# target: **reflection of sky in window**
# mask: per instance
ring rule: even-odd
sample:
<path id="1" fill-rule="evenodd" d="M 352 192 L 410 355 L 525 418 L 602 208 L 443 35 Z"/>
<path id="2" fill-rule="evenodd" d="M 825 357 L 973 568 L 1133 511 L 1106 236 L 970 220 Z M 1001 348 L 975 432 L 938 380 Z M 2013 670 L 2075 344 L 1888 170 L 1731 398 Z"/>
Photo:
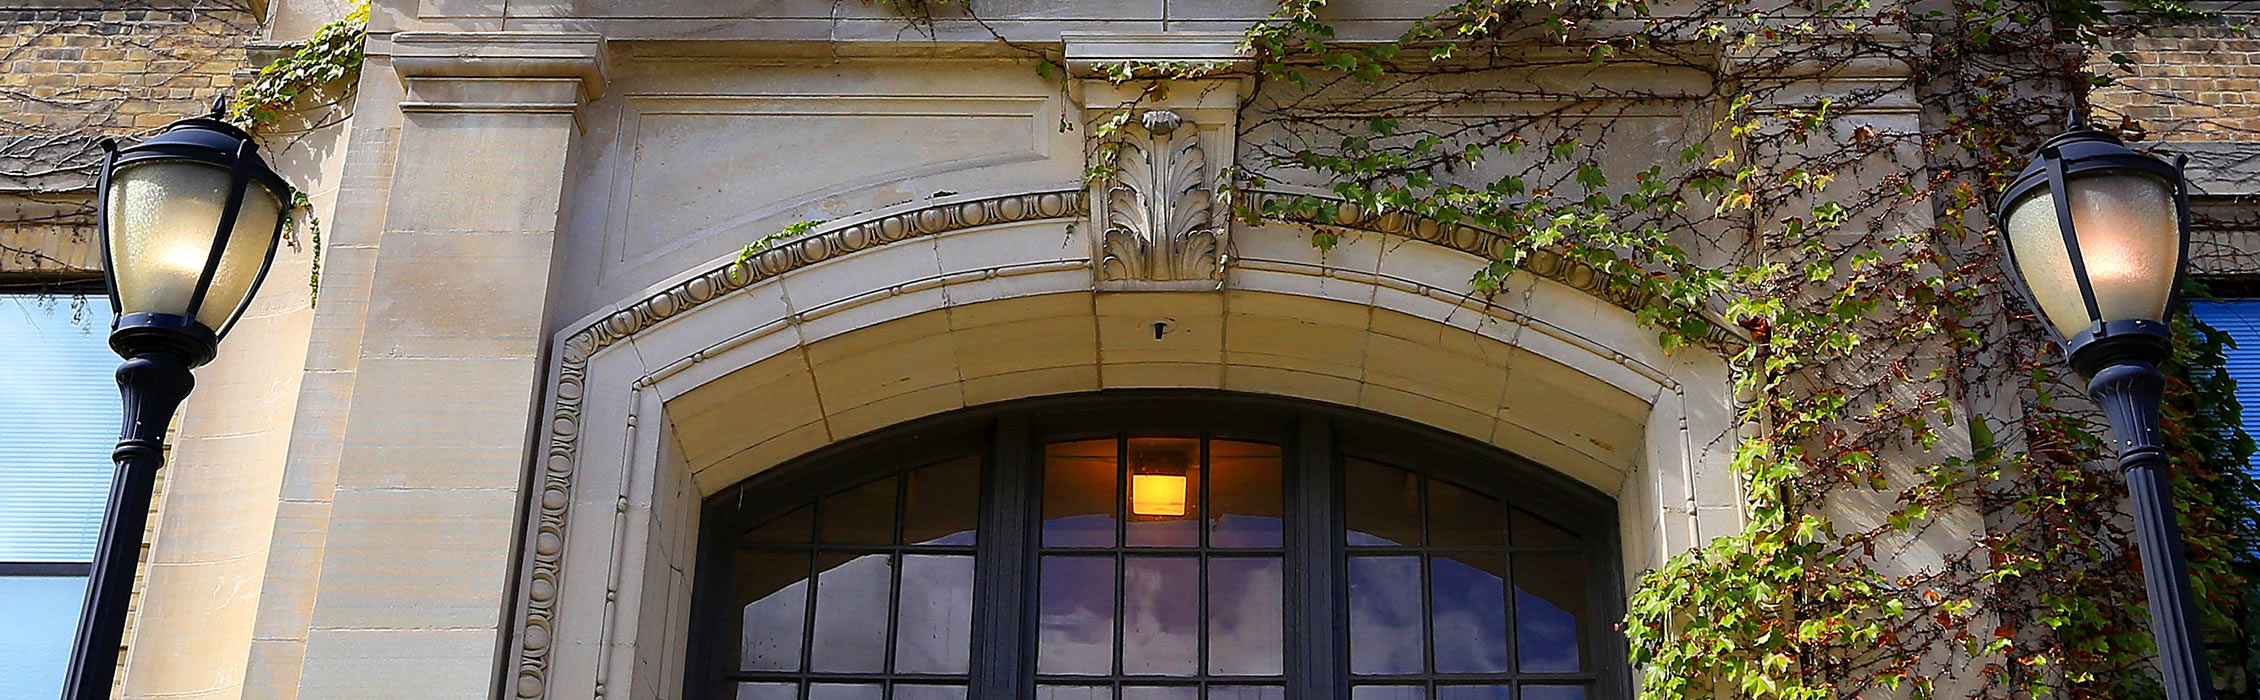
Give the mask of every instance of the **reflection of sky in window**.
<path id="1" fill-rule="evenodd" d="M 1527 673 L 1572 672 L 1580 671 L 1579 647 L 1576 615 L 1518 587 L 1516 591 L 1517 639 L 1522 670 Z"/>
<path id="2" fill-rule="evenodd" d="M 875 672 L 884 670 L 886 621 L 891 563 L 887 554 L 860 555 L 834 566 L 840 559 L 851 555 L 823 554 L 820 558 L 817 588 L 817 603 L 810 660 L 811 669 L 816 671 Z"/>
<path id="3" fill-rule="evenodd" d="M 1585 694 L 1583 686 L 1536 686 L 1526 685 L 1521 690 L 1520 700 L 1584 700 Z"/>
<path id="4" fill-rule="evenodd" d="M 1211 546 L 1220 548 L 1263 547 L 1277 548 L 1281 545 L 1283 533 L 1283 520 L 1277 517 L 1259 516 L 1226 513 L 1216 516 L 1212 521 Z"/>
<path id="5" fill-rule="evenodd" d="M 1348 564 L 1351 639 L 1350 646 L 1352 672 L 1362 674 L 1390 674 L 1419 673 L 1422 669 L 1422 615 L 1420 601 L 1419 558 L 1410 556 L 1352 557 Z"/>
<path id="6" fill-rule="evenodd" d="M 1503 685 L 1486 685 L 1484 686 L 1440 686 L 1436 692 L 1436 700 L 1512 700 L 1512 687 Z"/>
<path id="7" fill-rule="evenodd" d="M 966 671 L 969 651 L 973 565 L 971 556 L 909 555 L 904 565 L 897 625 L 896 670 L 900 672 L 959 674 Z M 819 574 L 816 630 L 811 660 L 814 670 L 879 671 L 884 662 L 891 566 L 886 554 L 856 556 L 831 554 L 825 563 L 831 567 Z M 788 671 L 798 670 L 808 582 L 803 578 L 781 586 L 744 605 L 742 612 L 741 667 L 747 670 Z M 805 565 L 806 558 L 796 554 L 764 557 L 764 561 L 780 566 Z M 768 692 L 759 686 L 741 687 L 740 694 Z"/>
<path id="8" fill-rule="evenodd" d="M 1431 560 L 1431 575 L 1434 636 L 1439 642 L 1435 650 L 1436 671 L 1446 673 L 1507 671 L 1509 642 L 1506 628 L 1505 583 L 1498 571 L 1502 566 L 1497 556 L 1468 556 L 1464 562 L 1438 555 Z"/>
<path id="9" fill-rule="evenodd" d="M 1425 687 L 1413 686 L 1360 686 L 1353 689 L 1351 696 L 1353 700 L 1427 700 L 1427 693 Z"/>
<path id="10" fill-rule="evenodd" d="M 1110 558 L 1090 557 L 1044 557 L 1039 575 L 1038 671 L 1042 673 L 1084 674 L 1105 674 L 1110 672 L 1113 635 L 1114 561 Z"/>

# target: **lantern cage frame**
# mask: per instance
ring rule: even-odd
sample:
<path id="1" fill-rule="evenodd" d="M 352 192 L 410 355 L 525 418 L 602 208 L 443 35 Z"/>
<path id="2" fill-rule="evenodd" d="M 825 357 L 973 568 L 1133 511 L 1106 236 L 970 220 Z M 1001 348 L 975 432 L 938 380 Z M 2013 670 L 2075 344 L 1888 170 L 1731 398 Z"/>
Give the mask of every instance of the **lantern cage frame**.
<path id="1" fill-rule="evenodd" d="M 2067 187 L 2072 180 L 2114 171 L 2139 173 L 2159 178 L 2172 186 L 2176 221 L 2176 255 L 2174 275 L 2161 319 L 2178 305 L 2187 275 L 2191 217 L 2189 200 L 2190 186 L 2184 171 L 2187 156 L 2178 156 L 2172 161 L 2131 149 L 2117 136 L 2092 126 L 2076 114 L 2068 130 L 2046 141 L 2036 151 L 2030 164 L 2006 187 L 1995 209 L 1996 221 L 2005 226 L 2013 209 L 2043 190 L 2052 196 L 2056 221 L 2089 321 L 2088 327 L 2068 337 L 2046 315 L 2017 261 L 2013 237 L 2004 233 L 2001 238 L 2014 288 L 2027 304 L 2038 313 L 2053 338 L 2063 347 L 2073 368 L 2086 377 L 2128 359 L 2153 364 L 2163 361 L 2171 351 L 2171 328 L 2165 321 L 2149 319 L 2104 319 L 2080 247 Z"/>
<path id="2" fill-rule="evenodd" d="M 242 316 L 270 270 L 289 218 L 290 205 L 296 191 L 257 154 L 257 144 L 248 132 L 222 119 L 224 95 L 208 115 L 177 120 L 155 137 L 121 148 L 115 139 L 104 138 L 99 144 L 106 153 L 96 186 L 96 222 L 109 301 L 117 316 L 108 342 L 118 354 L 129 359 L 155 349 L 174 353 L 194 368 L 215 359 L 218 343 Z M 201 307 L 217 273 L 251 184 L 258 183 L 277 198 L 278 215 L 259 267 L 245 293 L 216 329 L 194 317 L 162 312 L 125 313 L 119 299 L 116 264 L 113 259 L 108 199 L 113 176 L 122 167 L 164 160 L 192 161 L 228 170 L 230 182 L 217 230 L 187 307 L 190 313 Z"/>

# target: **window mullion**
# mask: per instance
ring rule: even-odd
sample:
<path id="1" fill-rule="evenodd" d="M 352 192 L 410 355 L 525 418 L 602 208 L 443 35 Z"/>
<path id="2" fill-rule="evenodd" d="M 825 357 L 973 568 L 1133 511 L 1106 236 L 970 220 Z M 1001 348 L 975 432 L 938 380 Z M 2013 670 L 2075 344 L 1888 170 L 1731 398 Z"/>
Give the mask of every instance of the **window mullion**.
<path id="1" fill-rule="evenodd" d="M 976 588 L 972 645 L 969 697 L 1013 699 L 1032 698 L 1031 630 L 1024 623 L 1033 618 L 1031 603 L 1036 578 L 1032 560 L 1031 538 L 1036 531 L 1031 494 L 1041 485 L 1029 464 L 1030 432 L 1025 416 L 1015 415 L 998 419 L 984 477 L 976 552 Z"/>
<path id="2" fill-rule="evenodd" d="M 1341 623 L 1340 612 L 1343 606 L 1342 533 L 1337 470 L 1329 422 L 1324 416 L 1306 412 L 1300 417 L 1287 480 L 1289 487 L 1286 560 L 1288 621 L 1287 666 L 1290 697 L 1324 700 L 1346 698 L 1346 625 Z"/>

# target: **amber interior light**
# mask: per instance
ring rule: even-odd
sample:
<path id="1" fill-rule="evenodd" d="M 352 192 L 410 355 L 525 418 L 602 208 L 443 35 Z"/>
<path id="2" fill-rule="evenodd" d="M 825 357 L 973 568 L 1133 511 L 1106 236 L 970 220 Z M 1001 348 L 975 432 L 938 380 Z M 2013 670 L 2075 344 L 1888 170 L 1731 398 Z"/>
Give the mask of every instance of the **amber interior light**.
<path id="1" fill-rule="evenodd" d="M 1133 515 L 1178 517 L 1185 515 L 1187 511 L 1189 478 L 1181 474 L 1134 474 L 1130 476 L 1131 498 L 1131 511 Z"/>

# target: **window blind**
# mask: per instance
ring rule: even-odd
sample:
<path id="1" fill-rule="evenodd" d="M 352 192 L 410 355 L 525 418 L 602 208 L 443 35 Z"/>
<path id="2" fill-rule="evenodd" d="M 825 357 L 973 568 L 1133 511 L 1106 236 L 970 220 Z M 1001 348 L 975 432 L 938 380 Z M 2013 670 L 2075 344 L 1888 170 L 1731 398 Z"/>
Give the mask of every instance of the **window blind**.
<path id="1" fill-rule="evenodd" d="M 0 295 L 0 562 L 82 562 L 91 560 L 113 467 L 109 459 L 120 419 L 120 401 L 113 375 L 119 360 L 106 345 L 111 310 L 103 299 L 76 299 L 66 296 Z"/>
<path id="2" fill-rule="evenodd" d="M 2226 371 L 2236 382 L 2235 394 L 2242 409 L 2242 424 L 2248 434 L 2260 437 L 2260 299 L 2232 299 L 2219 301 L 2193 300 L 2191 304 L 2192 316 L 2207 325 L 2229 334 L 2237 347 L 2224 349 Z M 2255 455 L 2253 463 L 2246 467 L 2260 473 L 2260 455 Z"/>

